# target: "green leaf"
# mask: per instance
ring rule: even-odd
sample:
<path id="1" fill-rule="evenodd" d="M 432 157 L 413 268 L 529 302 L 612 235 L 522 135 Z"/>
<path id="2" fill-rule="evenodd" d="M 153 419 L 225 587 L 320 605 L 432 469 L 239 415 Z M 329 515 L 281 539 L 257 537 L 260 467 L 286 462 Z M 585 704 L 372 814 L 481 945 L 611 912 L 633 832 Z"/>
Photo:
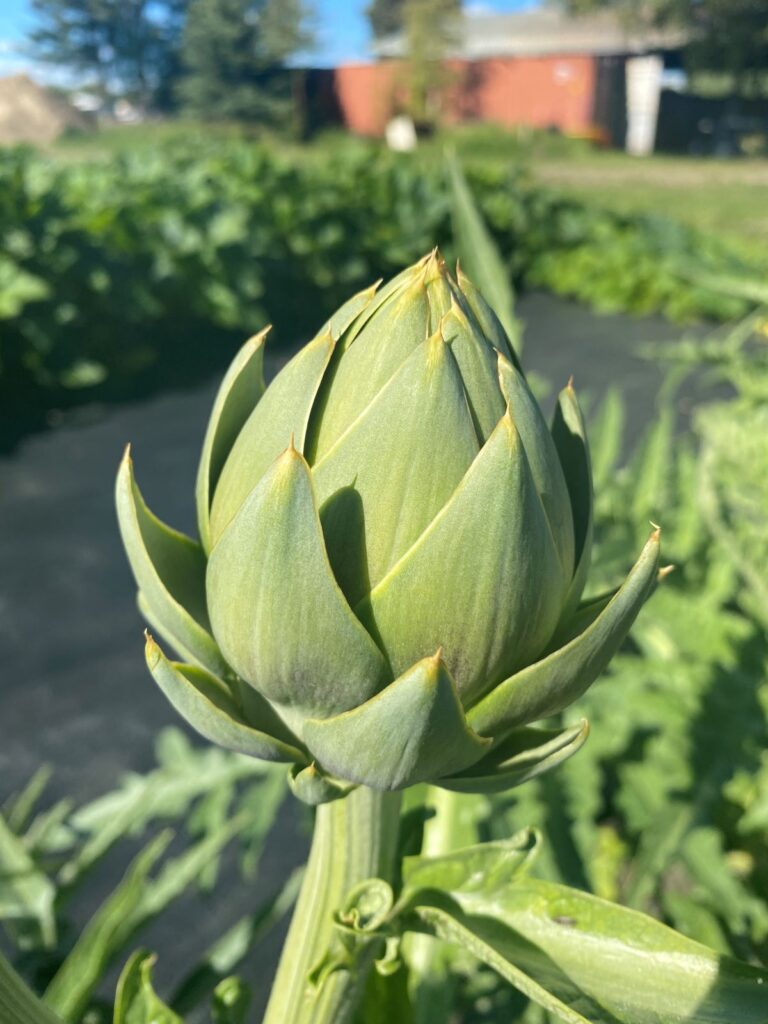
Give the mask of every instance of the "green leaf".
<path id="1" fill-rule="evenodd" d="M 289 725 L 308 713 L 324 717 L 357 706 L 378 690 L 386 678 L 383 658 L 363 626 L 355 618 L 335 580 L 326 554 L 308 466 L 295 449 L 290 448 L 277 460 L 251 494 L 211 554 L 208 570 L 209 605 L 215 634 L 232 665 L 244 679 L 253 681 L 270 702 L 279 705 Z"/>
<path id="2" fill-rule="evenodd" d="M 612 387 L 607 391 L 596 415 L 591 419 L 590 436 L 593 440 L 591 446 L 591 458 L 593 471 L 595 492 L 600 495 L 605 488 L 610 487 L 611 479 L 616 470 L 621 455 L 624 436 L 624 425 L 626 413 L 624 401 L 618 388 Z"/>
<path id="3" fill-rule="evenodd" d="M 561 730 L 550 730 L 527 728 L 515 730 L 487 756 L 461 773 L 440 779 L 437 785 L 450 790 L 467 793 L 488 793 L 501 792 L 520 785 L 558 766 L 582 748 L 589 734 L 589 726 L 584 718 L 579 725 Z"/>
<path id="4" fill-rule="evenodd" d="M 223 848 L 245 825 L 245 817 L 237 817 L 178 856 L 166 862 L 157 876 L 152 878 L 150 874 L 165 852 L 173 836 L 169 831 L 162 832 L 143 849 L 130 865 L 123 879 L 90 920 L 47 988 L 43 1000 L 69 1021 L 78 1021 L 105 972 L 116 956 L 134 936 L 138 928 L 162 912 L 171 902 L 179 897 Z"/>
<path id="5" fill-rule="evenodd" d="M 356 610 L 387 656 L 394 675 L 400 675 L 421 658 L 442 647 L 444 660 L 458 687 L 465 705 L 502 679 L 513 666 L 523 664 L 543 648 L 554 630 L 564 594 L 561 567 L 518 433 L 510 417 L 505 415 L 447 504 L 414 545 Z"/>
<path id="6" fill-rule="evenodd" d="M 341 715 L 321 721 L 309 719 L 305 724 L 304 737 L 312 753 L 323 766 L 339 777 L 382 790 L 396 790 L 458 770 L 477 760 L 490 743 L 469 730 L 453 680 L 439 656 L 420 661 L 394 682 L 365 703 Z"/>
<path id="7" fill-rule="evenodd" d="M 144 604 L 149 610 L 156 628 L 172 644 L 180 648 L 201 666 L 219 677 L 226 676 L 229 670 L 210 632 L 205 593 L 205 555 L 199 544 L 166 526 L 149 511 L 135 482 L 130 452 L 126 450 L 116 481 L 116 501 L 119 525 L 126 552 Z"/>
<path id="8" fill-rule="evenodd" d="M 263 394 L 265 387 L 263 372 L 264 344 L 269 327 L 246 342 L 230 365 L 218 390 L 205 436 L 196 482 L 196 500 L 198 527 L 203 548 L 207 552 L 211 548 L 210 519 L 211 499 L 223 466 L 240 431 Z"/>
<path id="9" fill-rule="evenodd" d="M 0 919 L 9 925 L 17 943 L 23 948 L 30 945 L 52 948 L 56 941 L 56 925 L 54 913 L 55 887 L 45 873 L 36 865 L 21 839 L 12 832 L 0 815 Z"/>
<path id="10" fill-rule="evenodd" d="M 322 770 L 314 762 L 303 768 L 299 765 L 293 766 L 288 775 L 288 781 L 291 791 L 295 797 L 310 806 L 315 807 L 344 797 L 355 787 L 350 782 L 336 778 Z"/>
<path id="11" fill-rule="evenodd" d="M 635 522 L 651 519 L 655 520 L 663 516 L 670 503 L 670 482 L 675 452 L 673 443 L 675 428 L 675 412 L 668 400 L 657 412 L 655 419 L 633 457 L 629 469 L 634 486 L 632 515 Z"/>
<path id="12" fill-rule="evenodd" d="M 409 268 L 397 287 L 385 288 L 377 295 L 352 327 L 341 339 L 313 412 L 307 455 L 311 464 L 321 459 L 365 409 L 416 347 L 427 337 L 429 321 L 429 301 L 424 279 L 424 268 Z"/>
<path id="13" fill-rule="evenodd" d="M 457 263 L 456 276 L 461 294 L 485 336 L 497 351 L 505 356 L 522 373 L 518 353 L 522 351 L 523 324 L 516 318 L 514 330 L 509 336 L 498 317 L 476 286 L 465 274 L 461 265 Z"/>
<path id="14" fill-rule="evenodd" d="M 50 780 L 52 772 L 50 765 L 41 765 L 33 774 L 21 792 L 11 797 L 3 809 L 3 814 L 11 831 L 18 834 L 26 828 L 34 812 L 40 798 Z"/>
<path id="15" fill-rule="evenodd" d="M 146 774 L 129 773 L 123 777 L 119 788 L 79 808 L 70 818 L 69 825 L 85 839 L 71 858 L 58 871 L 57 882 L 66 887 L 74 885 L 122 836 L 137 835 L 153 821 L 186 817 L 192 804 L 201 797 L 221 789 L 229 789 L 238 782 L 256 781 L 260 791 L 259 780 L 269 771 L 263 763 L 210 747 L 201 750 L 192 746 L 183 733 L 174 727 L 161 730 L 156 742 L 157 768 Z"/>
<path id="16" fill-rule="evenodd" d="M 152 869 L 162 856 L 171 840 L 172 834 L 166 831 L 156 837 L 133 861 L 121 882 L 105 902 L 101 905 L 78 938 L 74 946 L 47 987 L 44 997 L 46 1004 L 69 1021 L 78 1021 L 85 1009 L 92 993 L 101 980 L 111 960 L 129 939 L 136 927 L 135 911 Z"/>
<path id="17" fill-rule="evenodd" d="M 479 441 L 484 445 L 505 412 L 505 401 L 499 385 L 498 368 L 498 353 L 484 337 L 462 304 L 452 294 L 450 306 L 440 320 L 439 330 L 448 342 L 452 354 L 458 365 Z"/>
<path id="18" fill-rule="evenodd" d="M 566 707 L 583 694 L 608 664 L 627 634 L 640 609 L 656 585 L 658 567 L 660 530 L 652 534 L 623 585 L 598 617 L 580 634 L 563 647 L 512 676 L 487 695 L 468 715 L 471 726 L 482 734 L 500 736 L 513 727 L 545 718 Z"/>
<path id="19" fill-rule="evenodd" d="M 506 358 L 498 357 L 499 381 L 527 456 L 533 478 L 556 543 L 566 581 L 566 586 L 570 587 L 575 565 L 574 534 L 574 520 L 569 492 L 558 452 L 544 417 L 522 374 Z"/>
<path id="20" fill-rule="evenodd" d="M 249 987 L 238 978 L 231 977 L 222 980 L 217 986 L 214 992 L 212 1011 L 213 1024 L 246 1024 L 247 1014 L 251 999 L 251 993 Z"/>
<path id="21" fill-rule="evenodd" d="M 564 619 L 577 606 L 583 592 L 590 566 L 593 536 L 593 489 L 591 464 L 585 424 L 571 383 L 559 393 L 552 425 L 552 437 L 560 459 L 572 508 L 574 539 L 574 553 L 573 578 L 565 606 Z"/>
<path id="22" fill-rule="evenodd" d="M 352 324 L 356 320 L 379 298 L 378 291 L 378 283 L 358 292 L 343 304 L 330 318 L 323 327 L 321 333 L 328 329 L 335 341 L 340 339 Z"/>
<path id="23" fill-rule="evenodd" d="M 439 333 L 422 342 L 351 427 L 311 470 L 330 562 L 335 576 L 351 605 L 362 599 L 416 540 L 453 493 L 479 450 L 460 375 L 447 345 Z"/>
<path id="24" fill-rule="evenodd" d="M 113 1024 L 183 1024 L 182 1019 L 178 1016 L 156 995 L 152 983 L 152 970 L 157 957 L 145 950 L 139 950 L 132 955 L 121 972 L 117 988 Z"/>
<path id="25" fill-rule="evenodd" d="M 3 1024 L 62 1024 L 61 1018 L 44 1005 L 18 975 L 0 951 L 0 1018 Z"/>
<path id="26" fill-rule="evenodd" d="M 447 892 L 426 889 L 407 895 L 416 928 L 462 945 L 496 970 L 522 992 L 570 1024 L 742 1024 L 765 1024 L 768 1019 L 768 972 L 719 955 L 678 934 L 653 919 L 573 889 L 540 880 L 516 876 L 511 883 L 479 885 L 473 889 L 447 887 Z M 478 878 L 485 872 L 477 865 Z"/>
<path id="27" fill-rule="evenodd" d="M 456 247 L 465 270 L 475 283 L 479 283 L 486 298 L 499 319 L 518 354 L 521 350 L 520 326 L 514 312 L 515 300 L 509 273 L 476 204 L 459 162 L 454 155 L 446 157 L 452 191 L 451 209 Z"/>
<path id="28" fill-rule="evenodd" d="M 532 829 L 525 829 L 508 839 L 480 844 L 432 857 L 414 856 L 404 858 L 402 871 L 403 889 L 399 902 L 400 906 L 409 906 L 425 891 L 448 891 L 452 894 L 501 889 L 511 884 L 519 872 L 527 870 L 537 855 L 539 842 L 538 837 Z"/>
<path id="29" fill-rule="evenodd" d="M 226 684 L 202 669 L 169 661 L 148 634 L 145 654 L 148 667 L 158 685 L 173 706 L 194 729 L 208 740 L 235 752 L 269 761 L 294 762 L 305 762 L 306 758 L 298 748 L 285 740 L 288 731 L 263 699 L 256 712 L 255 702 L 250 703 L 246 716 Z"/>
<path id="30" fill-rule="evenodd" d="M 256 945 L 273 926 L 284 917 L 295 901 L 302 880 L 304 869 L 300 868 L 291 874 L 283 887 L 263 903 L 251 914 L 242 918 L 218 939 L 207 952 L 202 960 L 181 982 L 171 1002 L 174 1009 L 181 1014 L 189 1012 L 214 991 L 218 984 L 240 965 Z"/>
<path id="31" fill-rule="evenodd" d="M 210 532 L 211 546 L 215 545 L 248 496 L 277 457 L 292 443 L 303 452 L 312 408 L 336 344 L 329 330 L 319 335 L 290 361 L 273 380 L 239 432 L 224 465 L 215 489 L 210 518 Z"/>

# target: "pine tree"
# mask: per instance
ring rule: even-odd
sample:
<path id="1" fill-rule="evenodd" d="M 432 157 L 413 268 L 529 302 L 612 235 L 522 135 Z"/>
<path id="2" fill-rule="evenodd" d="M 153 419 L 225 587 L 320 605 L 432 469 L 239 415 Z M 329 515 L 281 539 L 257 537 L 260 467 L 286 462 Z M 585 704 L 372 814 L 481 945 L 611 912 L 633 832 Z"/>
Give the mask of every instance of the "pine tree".
<path id="1" fill-rule="evenodd" d="M 171 96 L 173 82 L 179 71 L 179 48 L 184 17 L 188 0 L 31 0 L 37 23 L 30 36 L 33 52 L 38 59 L 65 67 L 92 84 L 97 84 L 106 96 L 124 96 L 145 107 L 166 106 Z"/>
<path id="2" fill-rule="evenodd" d="M 403 12 L 404 0 L 373 0 L 366 11 L 374 37 L 380 39 L 400 32 L 403 28 Z"/>
<path id="3" fill-rule="evenodd" d="M 185 74 L 179 86 L 179 94 L 186 109 L 197 116 L 210 119 L 245 120 L 279 124 L 289 115 L 292 104 L 292 76 L 287 67 L 287 60 L 312 42 L 307 26 L 307 9 L 301 0 L 191 0 L 183 38 L 182 57 Z"/>

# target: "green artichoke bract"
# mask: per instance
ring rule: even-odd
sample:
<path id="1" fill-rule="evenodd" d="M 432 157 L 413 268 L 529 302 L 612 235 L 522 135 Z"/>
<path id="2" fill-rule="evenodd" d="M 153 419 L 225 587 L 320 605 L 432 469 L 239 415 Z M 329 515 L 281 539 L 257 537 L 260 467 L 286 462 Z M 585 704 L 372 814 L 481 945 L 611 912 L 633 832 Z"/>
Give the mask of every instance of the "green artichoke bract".
<path id="1" fill-rule="evenodd" d="M 310 802 L 333 798 L 354 784 L 393 790 L 426 780 L 464 791 L 504 789 L 563 761 L 586 739 L 586 723 L 561 731 L 529 727 L 559 711 L 584 692 L 611 659 L 657 580 L 659 540 L 655 531 L 621 589 L 606 598 L 580 605 L 589 564 L 592 535 L 592 485 L 584 424 L 571 385 L 562 391 L 549 429 L 499 322 L 476 288 L 460 273 L 453 277 L 435 252 L 387 284 L 353 296 L 265 388 L 262 370 L 265 332 L 247 342 L 232 364 L 218 393 L 203 448 L 196 492 L 199 543 L 166 527 L 148 511 L 134 481 L 128 455 L 118 475 L 117 502 L 122 535 L 139 589 L 139 604 L 152 628 L 183 656 L 185 663 L 170 662 L 149 637 L 146 660 L 161 689 L 192 726 L 215 743 L 258 757 L 292 763 L 293 788 Z"/>

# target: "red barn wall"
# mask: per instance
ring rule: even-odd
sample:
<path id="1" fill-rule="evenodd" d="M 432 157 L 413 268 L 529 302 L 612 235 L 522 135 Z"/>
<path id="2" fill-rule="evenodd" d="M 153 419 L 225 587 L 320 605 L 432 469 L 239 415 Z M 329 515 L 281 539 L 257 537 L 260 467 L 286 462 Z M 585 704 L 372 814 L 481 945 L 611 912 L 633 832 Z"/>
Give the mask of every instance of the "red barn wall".
<path id="1" fill-rule="evenodd" d="M 540 128 L 554 127 L 565 133 L 577 134 L 589 132 L 593 127 L 598 60 L 588 54 L 539 57 L 501 57 L 472 62 L 451 61 L 456 80 L 446 98 L 445 116 L 452 121 L 472 119 L 493 121 L 509 126 L 525 125 Z M 401 65 L 393 61 L 372 64 L 343 65 L 334 70 L 335 90 L 344 122 L 351 131 L 364 135 L 381 135 L 389 118 L 397 107 L 396 99 L 402 80 Z"/>
<path id="2" fill-rule="evenodd" d="M 397 81 L 400 74 L 400 66 L 394 62 L 342 65 L 334 70 L 335 90 L 344 125 L 351 131 L 361 135 L 378 136 L 383 135 L 385 127 L 396 106 Z"/>

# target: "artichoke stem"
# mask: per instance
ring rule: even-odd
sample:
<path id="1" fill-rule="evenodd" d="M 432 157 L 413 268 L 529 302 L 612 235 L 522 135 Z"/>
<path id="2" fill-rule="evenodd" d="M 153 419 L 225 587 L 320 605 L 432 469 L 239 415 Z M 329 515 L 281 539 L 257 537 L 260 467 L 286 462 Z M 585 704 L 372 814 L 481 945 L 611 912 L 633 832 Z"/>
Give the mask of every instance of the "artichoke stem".
<path id="1" fill-rule="evenodd" d="M 337 971 L 326 980 L 318 992 L 309 983 L 310 972 L 325 955 L 331 942 L 333 913 L 341 907 L 348 892 L 359 882 L 376 876 L 392 882 L 397 847 L 401 794 L 379 792 L 360 786 L 342 799 L 320 805 L 317 809 L 310 855 L 298 900 L 273 985 L 263 1024 L 345 1024 L 351 1019 L 365 982 L 362 971 Z"/>

